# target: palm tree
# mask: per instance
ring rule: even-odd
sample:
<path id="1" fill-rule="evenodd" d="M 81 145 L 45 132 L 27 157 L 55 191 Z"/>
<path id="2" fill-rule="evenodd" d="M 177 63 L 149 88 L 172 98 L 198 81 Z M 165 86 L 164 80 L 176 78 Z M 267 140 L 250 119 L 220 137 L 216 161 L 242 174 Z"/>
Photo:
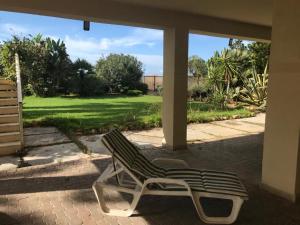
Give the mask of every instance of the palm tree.
<path id="1" fill-rule="evenodd" d="M 235 60 L 235 54 L 237 54 L 236 51 L 228 49 L 224 49 L 216 60 L 217 60 L 218 65 L 220 68 L 220 72 L 221 70 L 226 84 L 226 94 L 228 94 L 230 89 L 230 85 L 232 84 L 233 79 L 237 76 L 238 72 L 238 66 Z"/>

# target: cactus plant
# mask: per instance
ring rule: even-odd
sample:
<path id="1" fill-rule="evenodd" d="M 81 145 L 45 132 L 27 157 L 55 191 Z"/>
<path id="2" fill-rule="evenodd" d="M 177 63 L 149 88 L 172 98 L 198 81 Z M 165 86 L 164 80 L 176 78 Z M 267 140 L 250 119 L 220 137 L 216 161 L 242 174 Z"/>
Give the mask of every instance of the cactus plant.
<path id="1" fill-rule="evenodd" d="M 268 75 L 267 70 L 268 72 L 268 65 L 266 65 L 265 69 L 263 74 L 258 74 L 255 68 L 252 68 L 251 73 L 250 71 L 250 76 L 244 76 L 243 83 L 244 81 L 244 86 L 241 88 L 237 87 L 236 92 L 237 93 L 240 100 L 249 104 L 257 106 L 263 109 L 264 109 L 266 105 L 267 95 Z"/>

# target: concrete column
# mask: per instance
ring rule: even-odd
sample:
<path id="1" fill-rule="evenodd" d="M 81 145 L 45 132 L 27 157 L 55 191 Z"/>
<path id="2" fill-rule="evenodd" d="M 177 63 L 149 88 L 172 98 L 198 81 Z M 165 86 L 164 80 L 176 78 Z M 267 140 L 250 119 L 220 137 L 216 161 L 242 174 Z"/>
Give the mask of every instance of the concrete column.
<path id="1" fill-rule="evenodd" d="M 163 130 L 165 138 L 166 147 L 173 150 L 184 149 L 186 148 L 187 124 L 187 77 L 188 71 L 187 67 L 188 61 L 188 29 L 182 28 L 169 28 L 164 31 L 164 66 L 163 89 Z"/>
<path id="2" fill-rule="evenodd" d="M 272 43 L 270 61 L 270 77 L 268 89 L 268 98 L 263 158 L 262 179 L 263 186 L 267 189 L 285 198 L 295 201 L 300 193 L 300 147 L 299 143 L 300 117 L 300 31 L 300 1 L 290 0 L 274 0 L 273 17 Z"/>

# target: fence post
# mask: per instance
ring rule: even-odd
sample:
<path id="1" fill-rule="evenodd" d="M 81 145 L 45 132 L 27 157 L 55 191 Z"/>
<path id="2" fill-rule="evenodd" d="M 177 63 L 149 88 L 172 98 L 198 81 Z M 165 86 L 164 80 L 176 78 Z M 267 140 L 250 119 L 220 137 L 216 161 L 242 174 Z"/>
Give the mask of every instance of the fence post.
<path id="1" fill-rule="evenodd" d="M 18 53 L 15 53 L 15 65 L 16 69 L 17 87 L 17 93 L 19 113 L 19 121 L 20 131 L 21 147 L 23 150 L 24 144 L 23 127 L 22 111 L 23 105 L 22 87 L 21 80 L 21 73 L 19 57 Z"/>

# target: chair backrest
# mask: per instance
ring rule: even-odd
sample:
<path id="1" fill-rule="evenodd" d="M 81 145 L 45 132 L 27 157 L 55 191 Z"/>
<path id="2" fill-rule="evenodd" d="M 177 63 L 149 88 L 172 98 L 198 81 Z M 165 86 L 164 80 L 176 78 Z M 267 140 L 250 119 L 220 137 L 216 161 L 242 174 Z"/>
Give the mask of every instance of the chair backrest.
<path id="1" fill-rule="evenodd" d="M 164 169 L 157 166 L 152 163 L 142 154 L 141 155 L 140 149 L 129 141 L 118 129 L 114 129 L 102 137 L 102 142 L 112 154 L 112 156 L 120 162 L 129 170 L 135 174 L 139 174 L 139 179 L 143 181 L 148 178 L 159 177 L 164 177 L 166 172 Z"/>

